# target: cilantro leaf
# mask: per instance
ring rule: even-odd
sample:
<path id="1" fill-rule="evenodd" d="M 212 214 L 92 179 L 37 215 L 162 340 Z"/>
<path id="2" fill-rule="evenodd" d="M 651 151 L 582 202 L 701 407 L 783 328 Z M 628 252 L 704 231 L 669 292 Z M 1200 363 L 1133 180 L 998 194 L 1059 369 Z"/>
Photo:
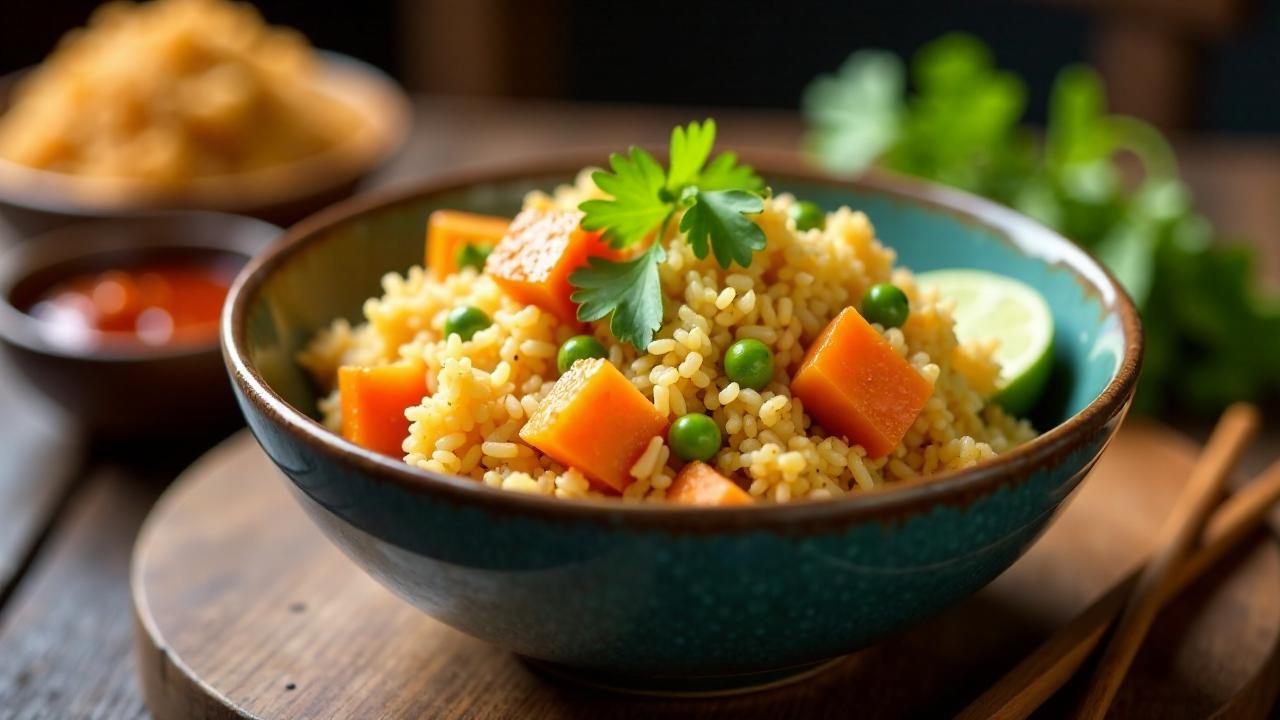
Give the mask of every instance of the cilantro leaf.
<path id="1" fill-rule="evenodd" d="M 718 263 L 726 269 L 735 261 L 744 268 L 750 264 L 752 252 L 764 249 L 766 242 L 764 234 L 758 225 L 745 215 L 763 211 L 763 201 L 758 195 L 742 190 L 697 191 L 693 204 L 685 213 L 679 224 L 680 231 L 685 232 L 696 256 L 706 258 L 709 243 Z"/>
<path id="2" fill-rule="evenodd" d="M 1047 164 L 1057 167 L 1073 164 L 1086 164 L 1106 159 L 1113 150 L 1114 138 L 1105 116 L 1105 90 L 1100 76 L 1093 70 L 1085 66 L 1071 66 L 1062 70 L 1053 84 L 1049 104 L 1049 121 L 1047 129 L 1045 154 Z"/>
<path id="3" fill-rule="evenodd" d="M 669 164 L 666 187 L 670 193 L 677 194 L 684 186 L 697 183 L 700 174 L 714 144 L 716 132 L 716 126 L 713 119 L 707 119 L 704 123 L 691 122 L 687 127 L 679 126 L 673 129 L 670 143 Z"/>
<path id="4" fill-rule="evenodd" d="M 1026 133 L 1018 126 L 1026 105 L 1026 89 L 1018 76 L 996 69 L 991 52 L 974 37 L 962 34 L 948 34 L 922 47 L 911 62 L 912 78 L 919 91 L 907 104 L 900 140 L 889 152 L 893 166 L 911 173 L 931 176 L 952 185 L 1007 201 L 1001 192 L 1006 185 L 1019 186 L 1006 180 L 1011 164 L 1019 169 L 1032 162 L 1023 157 L 1029 147 L 1021 142 Z"/>
<path id="5" fill-rule="evenodd" d="M 651 154 L 640 148 L 632 147 L 629 157 L 615 153 L 609 157 L 613 173 L 598 170 L 592 177 L 597 186 L 612 197 L 608 199 L 588 200 L 578 207 L 585 214 L 581 226 L 588 230 L 603 230 L 611 245 L 620 249 L 642 242 L 671 212 L 671 204 L 660 196 L 665 183 L 663 170 Z"/>
<path id="6" fill-rule="evenodd" d="M 609 328 L 615 337 L 638 348 L 647 347 L 663 320 L 663 299 L 657 265 L 665 259 L 665 252 L 660 242 L 654 242 L 645 253 L 626 261 L 614 261 L 592 256 L 588 265 L 573 272 L 570 277 L 571 284 L 578 288 L 570 298 L 579 305 L 577 316 L 580 321 L 591 322 L 612 314 Z"/>
<path id="7" fill-rule="evenodd" d="M 838 172 L 855 173 L 866 169 L 896 142 L 900 134 L 905 84 L 905 70 L 900 60 L 890 52 L 865 50 L 852 54 L 835 75 L 821 76 L 805 90 L 802 101 L 803 110 L 813 127 L 806 141 L 811 153 L 827 168 Z"/>
<path id="8" fill-rule="evenodd" d="M 1139 306 L 1145 304 L 1149 297 L 1153 278 L 1157 230 L 1152 223 L 1135 220 L 1116 224 L 1107 236 L 1102 239 L 1094 249 L 1094 253 L 1112 271 Z"/>
<path id="9" fill-rule="evenodd" d="M 763 188 L 764 183 L 751 166 L 737 163 L 737 154 L 732 152 L 726 152 L 717 156 L 698 176 L 694 184 L 703 191 L 738 189 L 756 192 Z"/>
<path id="10" fill-rule="evenodd" d="M 651 235 L 657 236 L 643 254 L 624 262 L 592 257 L 587 266 L 572 273 L 569 280 L 576 289 L 570 299 L 579 304 L 578 319 L 593 322 L 611 315 L 610 328 L 617 339 L 645 348 L 662 322 L 663 306 L 657 265 L 666 257 L 662 244 L 670 221 L 681 208 L 685 210 L 680 226 L 699 259 L 713 252 L 719 264 L 727 269 L 734 261 L 744 267 L 749 266 L 753 252 L 765 248 L 765 233 L 746 215 L 763 211 L 762 180 L 750 166 L 739 164 L 735 153 L 725 152 L 708 163 L 714 143 L 717 128 L 712 118 L 673 129 L 669 152 L 670 168 L 665 172 L 650 153 L 633 147 L 628 156 L 610 155 L 611 172 L 593 173 L 593 181 L 612 198 L 586 201 L 578 205 L 584 216 L 581 225 L 588 230 L 602 230 L 613 247 L 624 248 L 645 242 Z"/>

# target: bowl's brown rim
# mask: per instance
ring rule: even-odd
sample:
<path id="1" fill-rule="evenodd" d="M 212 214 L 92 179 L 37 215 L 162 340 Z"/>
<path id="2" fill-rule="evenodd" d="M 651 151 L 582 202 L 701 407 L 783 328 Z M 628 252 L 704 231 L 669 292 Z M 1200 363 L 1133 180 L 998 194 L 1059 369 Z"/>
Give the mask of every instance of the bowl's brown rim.
<path id="1" fill-rule="evenodd" d="M 128 364 L 204 356 L 218 352 L 220 340 L 215 336 L 205 341 L 181 345 L 152 347 L 141 345 L 114 346 L 82 351 L 58 345 L 45 339 L 39 328 L 41 322 L 13 304 L 9 296 L 14 287 L 37 272 L 64 263 L 137 251 L 149 252 L 188 251 L 219 253 L 242 258 L 246 266 L 263 247 L 262 243 L 249 238 L 242 228 L 250 228 L 264 236 L 281 234 L 284 229 L 257 218 L 209 211 L 165 211 L 123 218 L 88 220 L 59 227 L 23 241 L 0 254 L 0 339 L 36 354 L 99 364 Z M 124 233 L 134 225 L 155 225 L 167 230 L 215 222 L 235 229 L 216 241 L 183 232 L 171 232 L 162 237 Z M 112 230 L 106 236 L 99 230 Z"/>
<path id="2" fill-rule="evenodd" d="M 351 154 L 345 144 L 288 164 L 217 178 L 208 183 L 216 192 L 187 188 L 157 190 L 131 179 L 91 178 L 28 167 L 0 158 L 0 202 L 35 211 L 82 217 L 127 217 L 167 210 L 198 210 L 240 214 L 264 211 L 296 203 L 355 181 L 388 165 L 406 145 L 411 132 L 413 109 L 411 99 L 393 79 L 377 67 L 353 57 L 319 49 L 322 85 L 335 73 L 357 78 L 379 94 L 384 105 L 378 109 L 356 108 L 367 118 L 376 118 L 383 127 L 378 140 L 363 153 Z M 279 189 L 265 194 L 255 185 L 251 194 L 243 191 L 245 181 L 266 174 L 279 177 L 271 184 Z M 0 78 L 0 87 L 11 89 L 39 65 L 16 70 Z"/>
<path id="3" fill-rule="evenodd" d="M 499 490 L 468 479 L 430 472 L 356 446 L 292 406 L 270 388 L 248 359 L 246 339 L 248 310 L 267 278 L 324 230 L 373 210 L 414 201 L 430 195 L 461 191 L 478 184 L 573 175 L 581 167 L 600 164 L 602 153 L 520 161 L 498 167 L 454 171 L 413 186 L 355 197 L 318 213 L 291 228 L 269 248 L 244 268 L 231 289 L 222 324 L 223 353 L 233 381 L 248 402 L 295 438 L 318 449 L 322 456 L 413 492 L 506 514 L 558 521 L 624 523 L 630 526 L 677 531 L 812 529 L 870 519 L 890 521 L 924 512 L 940 504 L 963 507 L 1068 452 L 1126 410 L 1136 386 L 1143 348 L 1141 322 L 1133 302 L 1113 276 L 1082 249 L 1054 231 L 1006 207 L 960 191 L 881 172 L 871 172 L 857 179 L 842 179 L 816 172 L 791 155 L 771 156 L 760 174 L 835 185 L 848 185 L 923 205 L 983 226 L 1010 240 L 1052 249 L 1058 261 L 1120 318 L 1124 340 L 1123 356 L 1113 379 L 1087 407 L 1025 444 L 978 465 L 847 497 L 782 504 L 763 503 L 723 508 L 624 503 L 616 500 L 564 500 Z"/>

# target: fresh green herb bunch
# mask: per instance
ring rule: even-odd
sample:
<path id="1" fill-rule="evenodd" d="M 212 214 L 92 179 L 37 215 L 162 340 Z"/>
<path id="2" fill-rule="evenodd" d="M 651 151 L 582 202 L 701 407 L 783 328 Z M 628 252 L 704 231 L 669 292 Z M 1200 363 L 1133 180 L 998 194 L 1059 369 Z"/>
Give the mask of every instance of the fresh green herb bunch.
<path id="1" fill-rule="evenodd" d="M 874 163 L 990 197 L 1043 221 L 1089 249 L 1111 269 L 1142 308 L 1147 346 L 1137 405 L 1152 413 L 1169 398 L 1194 409 L 1215 410 L 1234 400 L 1256 398 L 1280 389 L 1280 299 L 1260 297 L 1254 288 L 1253 257 L 1247 248 L 1216 245 L 1211 225 L 1194 209 L 1169 145 L 1156 129 L 1134 118 L 1107 114 L 1101 79 L 1084 65 L 1064 68 L 1052 89 L 1043 141 L 1021 123 L 1026 109 L 1026 91 L 1019 77 L 996 68 L 989 50 L 973 37 L 953 33 L 924 46 L 913 58 L 910 74 L 915 91 L 908 96 L 906 70 L 895 54 L 871 50 L 855 52 L 835 75 L 819 77 L 806 91 L 803 104 L 810 126 L 808 149 L 825 167 L 852 174 Z M 1117 158 L 1125 153 L 1136 157 L 1141 166 L 1141 182 L 1127 185 Z"/>
<path id="2" fill-rule="evenodd" d="M 750 166 L 738 163 L 735 153 L 725 152 L 710 160 L 716 132 L 714 120 L 674 128 L 670 142 L 669 167 L 665 171 L 649 152 L 633 146 L 627 155 L 612 154 L 609 161 L 613 172 L 598 171 L 591 176 L 599 188 L 612 197 L 583 202 L 578 208 L 584 213 L 582 228 L 600 231 L 613 248 L 624 250 L 649 243 L 648 248 L 630 260 L 616 261 L 595 257 L 570 276 L 570 283 L 577 288 L 571 299 L 579 305 L 578 320 L 593 321 L 611 315 L 610 328 L 614 336 L 639 348 L 646 348 L 663 319 L 663 308 L 658 266 L 665 258 L 663 243 L 673 217 L 683 212 L 679 224 L 698 259 L 712 253 L 721 267 L 728 268 L 734 262 L 746 268 L 755 252 L 765 248 L 765 234 L 747 215 L 763 211 L 763 182 Z"/>

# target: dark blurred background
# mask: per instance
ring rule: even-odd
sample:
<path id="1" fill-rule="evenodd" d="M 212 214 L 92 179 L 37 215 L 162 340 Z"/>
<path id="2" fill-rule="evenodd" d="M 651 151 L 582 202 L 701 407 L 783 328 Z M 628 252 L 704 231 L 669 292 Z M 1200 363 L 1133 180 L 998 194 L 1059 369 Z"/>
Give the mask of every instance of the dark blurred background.
<path id="1" fill-rule="evenodd" d="M 923 43 L 950 30 L 969 30 L 994 48 L 999 64 L 1022 75 L 1029 82 L 1031 120 L 1042 121 L 1047 90 L 1058 67 L 1083 59 L 1099 66 L 1108 80 L 1114 109 L 1142 116 L 1167 129 L 1244 133 L 1280 133 L 1280 0 L 990 0 L 983 2 L 899 0 L 748 2 L 730 0 L 615 2 L 592 0 L 374 0 L 254 0 L 269 21 L 298 28 L 318 46 L 358 56 L 391 72 L 411 89 L 433 93 L 557 98 L 585 100 L 795 108 L 803 86 L 819 72 L 833 70 L 854 48 L 882 47 L 908 55 Z M 0 25 L 0 70 L 7 71 L 40 61 L 66 29 L 82 24 L 96 3 L 92 0 L 40 0 L 6 0 L 22 19 Z"/>

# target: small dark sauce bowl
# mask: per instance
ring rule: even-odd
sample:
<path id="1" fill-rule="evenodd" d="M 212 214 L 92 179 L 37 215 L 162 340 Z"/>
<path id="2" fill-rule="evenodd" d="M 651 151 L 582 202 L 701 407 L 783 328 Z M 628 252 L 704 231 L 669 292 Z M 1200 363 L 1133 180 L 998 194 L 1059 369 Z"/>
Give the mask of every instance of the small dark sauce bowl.
<path id="1" fill-rule="evenodd" d="M 85 429 L 100 437 L 119 438 L 197 436 L 228 428 L 235 418 L 233 397 L 225 375 L 216 332 L 211 332 L 207 341 L 151 347 L 142 342 L 114 343 L 85 348 L 70 347 L 51 338 L 45 322 L 27 313 L 39 296 L 57 283 L 82 273 L 127 268 L 150 262 L 229 266 L 233 271 L 282 232 L 278 227 L 249 217 L 201 212 L 174 212 L 127 219 L 94 221 L 63 227 L 19 244 L 0 256 L 0 343 L 12 365 L 40 390 L 70 413 Z"/>

